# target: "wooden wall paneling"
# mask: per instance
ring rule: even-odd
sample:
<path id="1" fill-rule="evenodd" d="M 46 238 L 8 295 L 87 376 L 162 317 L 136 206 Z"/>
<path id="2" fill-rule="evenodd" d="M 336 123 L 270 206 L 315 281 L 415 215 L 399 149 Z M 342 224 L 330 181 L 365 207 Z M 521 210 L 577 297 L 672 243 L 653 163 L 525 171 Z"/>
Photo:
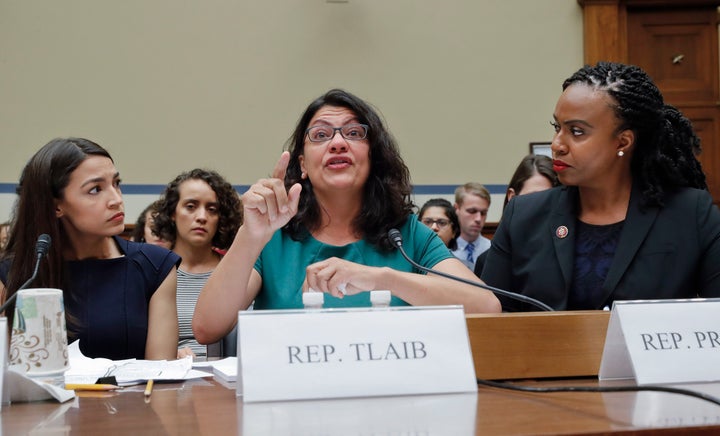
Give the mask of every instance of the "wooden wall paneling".
<path id="1" fill-rule="evenodd" d="M 701 139 L 703 151 L 699 157 L 708 180 L 708 185 L 716 204 L 720 204 L 720 72 L 718 50 L 718 29 L 720 0 L 576 0 L 583 7 L 584 21 L 584 46 L 586 63 L 608 60 L 640 65 L 652 77 L 664 95 L 666 103 L 676 106 L 693 122 L 694 129 Z"/>
<path id="2" fill-rule="evenodd" d="M 584 40 L 584 63 L 593 64 L 599 61 L 627 62 L 626 9 L 620 5 L 619 1 L 587 2 L 578 0 L 580 4 L 584 6 L 583 28 Z"/>
<path id="3" fill-rule="evenodd" d="M 717 11 L 712 9 L 686 10 L 681 14 L 674 10 L 649 11 L 645 10 L 633 11 L 628 12 L 628 58 L 630 62 L 639 65 L 648 72 L 661 90 L 666 100 L 676 105 L 693 102 L 704 102 L 712 104 L 718 100 L 718 60 Z"/>
<path id="4" fill-rule="evenodd" d="M 720 107 L 716 106 L 678 107 L 691 121 L 696 134 L 700 137 L 702 150 L 699 159 L 707 178 L 708 188 L 714 199 L 716 204 L 720 204 L 720 161 Z"/>

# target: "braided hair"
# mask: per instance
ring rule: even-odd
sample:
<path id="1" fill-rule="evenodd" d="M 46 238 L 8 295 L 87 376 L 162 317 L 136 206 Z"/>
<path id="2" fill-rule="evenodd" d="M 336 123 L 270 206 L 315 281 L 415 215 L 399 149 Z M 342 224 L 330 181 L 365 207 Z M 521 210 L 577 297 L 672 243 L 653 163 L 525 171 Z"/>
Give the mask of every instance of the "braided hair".
<path id="1" fill-rule="evenodd" d="M 707 190 L 707 183 L 699 161 L 696 156 L 700 153 L 700 141 L 694 132 L 690 121 L 673 106 L 665 104 L 662 94 L 647 73 L 637 66 L 606 62 L 600 62 L 593 66 L 586 65 L 563 82 L 563 91 L 572 84 L 581 83 L 606 93 L 614 99 L 613 109 L 616 117 L 622 122 L 617 131 L 629 129 L 635 133 L 635 148 L 631 163 L 631 169 L 635 183 L 639 184 L 642 193 L 644 206 L 662 206 L 665 194 L 677 188 L 688 187 Z"/>

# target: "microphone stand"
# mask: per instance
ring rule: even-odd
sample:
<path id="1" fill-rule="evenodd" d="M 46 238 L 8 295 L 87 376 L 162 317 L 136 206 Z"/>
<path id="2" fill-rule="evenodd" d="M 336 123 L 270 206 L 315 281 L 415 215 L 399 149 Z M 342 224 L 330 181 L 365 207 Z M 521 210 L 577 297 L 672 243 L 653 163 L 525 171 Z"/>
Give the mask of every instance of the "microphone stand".
<path id="1" fill-rule="evenodd" d="M 555 311 L 552 307 L 536 299 L 520 294 L 504 290 L 452 275 L 425 267 L 417 263 L 409 257 L 402 246 L 402 237 L 399 231 L 395 229 L 391 229 L 388 233 L 390 241 L 400 252 L 407 262 L 419 270 L 437 275 L 453 280 L 484 289 L 505 297 L 530 304 L 544 311 Z"/>
<path id="2" fill-rule="evenodd" d="M 14 302 L 19 291 L 27 288 L 36 278 L 39 271 L 40 262 L 47 252 L 50 246 L 51 242 L 50 236 L 46 234 L 41 234 L 38 238 L 35 249 L 36 253 L 36 260 L 33 272 L 30 278 L 13 293 L 0 307 L 0 313 L 4 313 L 8 306 Z"/>

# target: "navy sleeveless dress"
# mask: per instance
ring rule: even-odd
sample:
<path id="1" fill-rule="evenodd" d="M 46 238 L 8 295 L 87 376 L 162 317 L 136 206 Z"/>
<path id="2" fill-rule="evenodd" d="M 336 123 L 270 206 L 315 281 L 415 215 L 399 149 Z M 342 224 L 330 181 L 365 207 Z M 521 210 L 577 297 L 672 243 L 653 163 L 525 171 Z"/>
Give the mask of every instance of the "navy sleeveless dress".
<path id="1" fill-rule="evenodd" d="M 80 349 L 84 355 L 93 358 L 100 357 L 116 360 L 135 358 L 144 360 L 148 326 L 148 314 L 150 298 L 174 267 L 180 264 L 180 257 L 167 249 L 150 244 L 132 242 L 115 236 L 115 242 L 124 256 L 112 259 L 91 259 L 66 262 L 65 309 L 70 318 L 68 325 L 68 341 L 80 340 Z M 6 283 L 7 265 L 0 269 L 0 280 Z"/>

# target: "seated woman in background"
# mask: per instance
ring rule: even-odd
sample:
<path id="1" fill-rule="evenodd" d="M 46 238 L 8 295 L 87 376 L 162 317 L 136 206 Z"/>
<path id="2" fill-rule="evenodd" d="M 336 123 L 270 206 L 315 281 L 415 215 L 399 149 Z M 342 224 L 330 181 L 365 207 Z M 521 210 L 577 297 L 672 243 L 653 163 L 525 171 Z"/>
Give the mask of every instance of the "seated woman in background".
<path id="1" fill-rule="evenodd" d="M 524 157 L 519 164 L 509 182 L 503 205 L 503 210 L 512 198 L 519 195 L 523 195 L 546 190 L 559 185 L 558 177 L 553 168 L 552 158 L 542 155 L 536 155 L 532 154 Z"/>
<path id="2" fill-rule="evenodd" d="M 180 260 L 176 254 L 158 246 L 127 241 L 117 236 L 124 231 L 124 206 L 120 186 L 120 177 L 108 152 L 94 142 L 80 138 L 54 139 L 40 149 L 28 162 L 21 175 L 12 223 L 26 223 L 12 226 L 7 249 L 0 262 L 0 288 L 5 302 L 32 274 L 35 263 L 35 244 L 39 234 L 48 234 L 53 242 L 46 257 L 41 264 L 33 287 L 49 287 L 63 289 L 69 342 L 79 338 L 81 352 L 88 357 L 101 357 L 115 360 L 135 358 L 140 359 L 175 359 L 178 333 L 175 303 L 176 267 Z M 13 302 L 5 313 L 11 323 L 14 309 Z"/>
<path id="3" fill-rule="evenodd" d="M 189 356 L 203 357 L 207 355 L 206 346 L 198 344 L 193 335 L 192 328 L 192 319 L 199 293 L 210 275 L 220 261 L 222 257 L 215 248 L 224 249 L 230 246 L 242 222 L 242 207 L 239 196 L 234 187 L 215 171 L 194 169 L 177 176 L 166 188 L 158 205 L 154 230 L 170 243 L 174 252 L 181 256 L 182 260 L 177 270 L 177 304 L 179 328 L 178 358 Z"/>
<path id="4" fill-rule="evenodd" d="M 137 242 L 145 242 L 151 244 L 158 245 L 166 248 L 170 248 L 170 243 L 159 236 L 153 231 L 154 217 L 157 213 L 159 202 L 157 199 L 156 201 L 147 206 L 140 214 L 136 222 L 131 236 L 131 240 Z"/>
<path id="5" fill-rule="evenodd" d="M 636 66 L 602 62 L 594 66 L 585 66 L 565 81 L 553 115 L 555 132 L 552 143 L 553 165 L 563 186 L 535 194 L 516 197 L 506 207 L 483 270 L 482 278 L 487 284 L 535 298 L 558 310 L 603 309 L 617 300 L 720 297 L 720 214 L 707 190 L 705 178 L 696 155 L 699 151 L 699 141 L 689 121 L 675 108 L 664 103 L 661 93 L 646 73 Z M 505 310 L 529 310 L 526 304 L 502 300 Z"/>
<path id="6" fill-rule="evenodd" d="M 1 224 L 0 225 L 0 252 L 1 252 L 5 249 L 9 235 L 10 224 L 9 222 L 5 222 Z"/>
<path id="7" fill-rule="evenodd" d="M 558 177 L 553 168 L 552 159 L 543 155 L 536 155 L 532 154 L 524 157 L 516 169 L 508 185 L 503 205 L 503 211 L 511 199 L 516 196 L 529 194 L 546 190 L 559 185 Z M 476 262 L 474 270 L 475 274 L 480 278 L 489 249 L 480 255 Z"/>
<path id="8" fill-rule="evenodd" d="M 236 323 L 238 310 L 246 309 L 255 299 L 254 309 L 302 308 L 302 293 L 312 290 L 325 292 L 325 307 L 370 306 L 369 291 L 379 289 L 392 291 L 392 305 L 426 305 L 463 304 L 466 312 L 496 312 L 501 309 L 497 298 L 490 292 L 432 275 L 417 274 L 393 246 L 387 235 L 390 229 L 398 228 L 409 256 L 422 265 L 472 280 L 474 276 L 444 245 L 438 237 L 412 214 L 410 177 L 393 138 L 374 109 L 364 101 L 343 90 L 331 90 L 311 103 L 302 116 L 289 143 L 289 151 L 282 154 L 270 178 L 259 180 L 243 194 L 244 221 L 227 253 L 209 279 L 200 295 L 193 320 L 193 332 L 200 343 L 214 342 L 231 330 Z"/>
<path id="9" fill-rule="evenodd" d="M 458 249 L 456 239 L 460 232 L 459 221 L 454 206 L 448 200 L 441 198 L 435 198 L 427 201 L 421 208 L 418 214 L 418 219 L 436 233 L 450 250 Z"/>

